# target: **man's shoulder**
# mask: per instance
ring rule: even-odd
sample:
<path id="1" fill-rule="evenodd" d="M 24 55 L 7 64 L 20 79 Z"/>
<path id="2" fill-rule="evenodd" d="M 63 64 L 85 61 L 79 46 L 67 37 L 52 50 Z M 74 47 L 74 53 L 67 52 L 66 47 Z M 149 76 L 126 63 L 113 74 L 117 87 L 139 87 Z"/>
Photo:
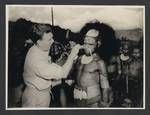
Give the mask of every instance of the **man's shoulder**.
<path id="1" fill-rule="evenodd" d="M 99 62 L 97 63 L 101 62 L 105 62 L 104 61 L 98 54 L 93 54 L 94 61 Z"/>
<path id="2" fill-rule="evenodd" d="M 29 50 L 28 52 L 32 53 L 34 56 L 34 54 L 38 54 L 43 53 L 43 51 L 39 49 L 36 45 L 33 45 Z"/>
<path id="3" fill-rule="evenodd" d="M 43 53 L 41 53 L 39 49 L 38 50 L 38 46 L 37 48 L 34 44 L 28 51 L 27 56 L 25 57 L 31 58 L 29 59 L 34 58 L 33 60 L 37 60 L 35 59 L 42 57 L 40 56 L 44 56 Z"/>
<path id="4" fill-rule="evenodd" d="M 32 52 L 32 51 L 36 50 L 36 49 L 35 45 L 34 45 L 30 47 L 28 51 L 28 52 Z"/>

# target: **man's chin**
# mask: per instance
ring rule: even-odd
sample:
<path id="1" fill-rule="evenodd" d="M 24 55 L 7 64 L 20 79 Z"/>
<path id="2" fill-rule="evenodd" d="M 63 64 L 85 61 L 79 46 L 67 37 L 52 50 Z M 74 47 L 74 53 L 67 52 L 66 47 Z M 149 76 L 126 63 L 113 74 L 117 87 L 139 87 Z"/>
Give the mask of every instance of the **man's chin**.
<path id="1" fill-rule="evenodd" d="M 124 56 L 128 56 L 128 54 L 124 54 Z"/>

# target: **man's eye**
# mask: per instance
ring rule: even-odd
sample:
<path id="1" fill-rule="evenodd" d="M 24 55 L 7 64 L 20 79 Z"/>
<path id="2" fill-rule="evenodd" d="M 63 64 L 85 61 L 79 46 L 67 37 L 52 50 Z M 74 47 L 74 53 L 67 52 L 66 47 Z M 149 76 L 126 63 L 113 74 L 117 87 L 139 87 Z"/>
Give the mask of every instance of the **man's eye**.
<path id="1" fill-rule="evenodd" d="M 89 44 L 91 46 L 95 44 Z"/>

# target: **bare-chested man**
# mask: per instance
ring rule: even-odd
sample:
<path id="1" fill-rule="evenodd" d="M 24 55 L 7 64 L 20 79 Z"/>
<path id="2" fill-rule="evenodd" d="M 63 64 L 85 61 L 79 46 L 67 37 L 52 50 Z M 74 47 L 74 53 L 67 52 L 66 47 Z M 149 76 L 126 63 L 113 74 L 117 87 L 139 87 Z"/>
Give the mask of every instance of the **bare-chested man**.
<path id="1" fill-rule="evenodd" d="M 138 46 L 135 47 L 135 46 L 131 49 L 129 46 L 129 44 L 125 43 L 122 48 L 122 53 L 118 59 L 118 72 L 120 76 L 118 87 L 119 94 L 120 100 L 121 105 L 124 107 L 138 107 L 142 106 L 142 101 L 143 89 L 142 91 L 143 85 L 143 70 L 142 63 L 143 63 L 141 59 L 141 52 Z M 131 104 L 130 105 L 126 104 L 129 103 L 125 100 L 129 100 Z"/>
<path id="2" fill-rule="evenodd" d="M 129 68 L 129 93 L 128 95 L 130 99 L 131 99 L 133 103 L 133 107 L 141 107 L 143 102 L 142 103 L 143 99 L 143 62 L 141 58 L 141 51 L 139 47 L 137 46 L 135 46 L 132 50 L 132 55 L 131 59 L 132 58 Z"/>
<path id="3" fill-rule="evenodd" d="M 131 51 L 129 41 L 125 41 L 120 48 L 120 54 L 117 59 L 118 74 L 117 79 L 117 96 L 118 94 L 117 98 L 118 106 L 122 106 L 123 105 L 124 107 L 124 100 L 127 98 L 129 101 L 127 94 L 128 96 L 129 89 L 128 85 L 129 71 L 129 66 L 131 62 L 131 53 L 130 53 Z"/>
<path id="4" fill-rule="evenodd" d="M 101 45 L 101 43 L 98 39 L 98 37 L 100 33 L 97 29 L 89 29 L 85 35 L 84 40 L 84 46 L 83 44 L 85 54 L 81 56 L 78 60 L 77 65 L 77 72 L 76 85 L 74 89 L 74 98 L 76 103 L 78 107 L 105 107 L 109 106 L 108 102 L 108 98 L 109 84 L 108 82 L 106 68 L 105 63 L 98 55 L 95 51 L 97 47 Z"/>

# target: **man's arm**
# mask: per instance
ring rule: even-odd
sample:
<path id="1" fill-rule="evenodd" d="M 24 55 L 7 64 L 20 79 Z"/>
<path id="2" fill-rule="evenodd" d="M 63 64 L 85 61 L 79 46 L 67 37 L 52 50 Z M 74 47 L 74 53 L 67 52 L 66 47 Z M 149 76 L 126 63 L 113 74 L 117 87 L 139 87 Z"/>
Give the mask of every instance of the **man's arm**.
<path id="1" fill-rule="evenodd" d="M 35 68 L 37 76 L 41 77 L 41 78 L 49 80 L 50 79 L 54 79 L 58 80 L 59 79 L 66 78 L 68 75 L 72 67 L 73 63 L 73 62 L 75 59 L 75 57 L 77 57 L 78 52 L 80 48 L 80 45 L 76 45 L 72 50 L 69 56 L 68 57 L 67 61 L 65 63 L 62 67 L 54 63 L 50 64 L 49 64 L 47 60 L 42 59 L 41 61 L 39 58 L 38 63 L 40 64 L 34 64 L 35 66 Z M 36 61 L 35 63 L 37 63 Z"/>
<path id="2" fill-rule="evenodd" d="M 105 64 L 103 60 L 100 60 L 98 63 L 100 71 L 100 83 L 102 90 L 102 94 L 103 100 L 102 98 L 103 103 L 101 103 L 105 106 L 107 106 L 107 105 L 109 101 L 109 87 L 110 89 L 107 75 L 106 67 Z"/>

